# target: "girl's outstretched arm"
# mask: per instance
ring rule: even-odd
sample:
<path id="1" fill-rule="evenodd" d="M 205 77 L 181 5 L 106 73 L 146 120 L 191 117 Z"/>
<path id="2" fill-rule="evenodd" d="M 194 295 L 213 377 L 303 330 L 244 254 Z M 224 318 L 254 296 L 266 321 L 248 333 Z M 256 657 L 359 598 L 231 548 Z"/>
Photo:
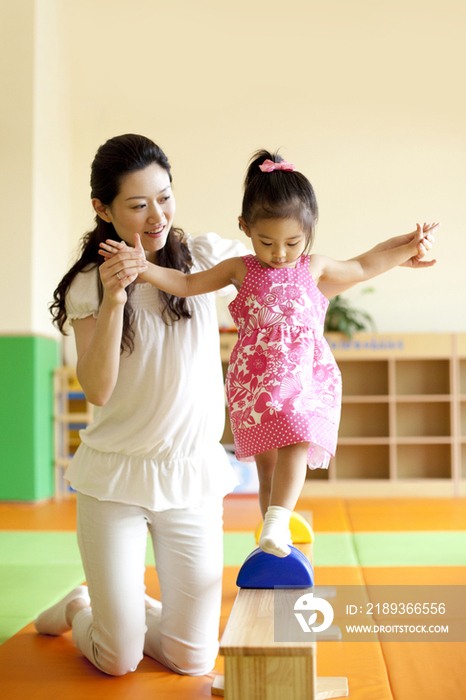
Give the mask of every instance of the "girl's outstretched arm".
<path id="1" fill-rule="evenodd" d="M 409 267 L 413 269 L 422 269 L 433 266 L 436 262 L 435 259 L 427 261 L 423 258 L 428 254 L 432 247 L 435 240 L 433 233 L 440 225 L 439 223 L 429 224 L 425 223 L 422 228 L 418 223 L 416 231 L 411 233 L 394 237 L 378 244 L 372 249 L 363 254 L 352 259 L 348 262 L 356 261 L 374 253 L 379 253 L 405 246 L 415 239 L 418 239 L 417 250 L 410 258 L 400 263 L 401 266 Z M 344 283 L 329 282 L 321 279 L 318 284 L 319 290 L 329 299 L 344 292 L 354 286 L 358 282 L 354 281 L 347 281 Z M 422 231 L 422 237 L 419 238 L 420 231 Z"/>
<path id="2" fill-rule="evenodd" d="M 145 270 L 139 274 L 140 279 L 151 284 L 164 292 L 179 297 L 186 297 L 213 292 L 232 284 L 239 288 L 243 282 L 246 272 L 246 266 L 240 257 L 227 259 L 207 270 L 191 274 L 186 274 L 178 270 L 162 267 L 148 262 Z M 105 243 L 101 243 L 101 254 L 108 259 L 117 259 L 120 253 L 124 252 L 129 247 L 124 243 L 107 240 Z M 135 244 L 134 249 L 145 261 L 145 254 L 140 242 L 139 234 L 135 234 L 134 238 Z"/>

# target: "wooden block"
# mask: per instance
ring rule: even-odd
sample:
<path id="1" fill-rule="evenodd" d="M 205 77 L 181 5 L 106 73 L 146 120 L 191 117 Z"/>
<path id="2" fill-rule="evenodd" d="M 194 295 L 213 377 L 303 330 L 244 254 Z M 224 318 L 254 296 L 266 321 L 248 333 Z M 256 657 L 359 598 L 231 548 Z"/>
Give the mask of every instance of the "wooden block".
<path id="1" fill-rule="evenodd" d="M 332 698 L 346 697 L 349 695 L 348 680 L 344 677 L 317 677 L 316 682 L 316 689 L 315 700 L 328 700 Z M 224 697 L 224 675 L 218 675 L 215 679 L 212 688 L 212 695 Z"/>
<path id="2" fill-rule="evenodd" d="M 309 700 L 315 696 L 315 660 L 313 656 L 302 657 L 298 656 L 289 657 L 283 656 L 231 656 L 225 658 L 225 700 Z"/>
<path id="3" fill-rule="evenodd" d="M 220 654 L 226 657 L 233 656 L 315 656 L 315 642 L 274 642 L 274 589 L 240 589 L 237 596 L 220 644 Z M 296 590 L 282 591 L 282 595 L 296 596 Z"/>
<path id="4" fill-rule="evenodd" d="M 327 700 L 332 698 L 349 697 L 349 691 L 347 678 L 343 677 L 317 677 L 315 700 Z"/>
<path id="5" fill-rule="evenodd" d="M 211 690 L 211 694 L 214 695 L 223 697 L 224 695 L 224 676 L 222 675 L 217 675 L 213 682 Z"/>

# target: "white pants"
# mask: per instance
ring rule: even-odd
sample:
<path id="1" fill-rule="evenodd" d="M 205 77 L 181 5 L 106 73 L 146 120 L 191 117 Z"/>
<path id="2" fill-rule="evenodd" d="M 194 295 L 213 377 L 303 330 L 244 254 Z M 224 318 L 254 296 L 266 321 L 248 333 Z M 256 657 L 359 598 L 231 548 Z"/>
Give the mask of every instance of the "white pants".
<path id="1" fill-rule="evenodd" d="M 72 632 L 75 645 L 99 669 L 111 675 L 122 675 L 136 668 L 145 653 L 177 673 L 192 675 L 202 675 L 212 670 L 217 655 L 223 566 L 222 501 L 216 498 L 209 507 L 180 509 L 155 512 L 136 506 L 97 499 L 78 493 L 78 539 L 92 606 L 78 612 L 73 621 Z M 157 571 L 161 590 L 162 608 L 145 610 L 145 591 L 144 580 L 146 547 L 148 530 L 152 536 Z"/>

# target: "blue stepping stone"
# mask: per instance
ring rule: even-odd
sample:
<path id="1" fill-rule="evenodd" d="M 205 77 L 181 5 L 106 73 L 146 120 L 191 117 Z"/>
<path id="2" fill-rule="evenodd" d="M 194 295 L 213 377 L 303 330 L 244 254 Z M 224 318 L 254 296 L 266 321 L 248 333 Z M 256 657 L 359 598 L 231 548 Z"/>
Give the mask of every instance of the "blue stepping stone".
<path id="1" fill-rule="evenodd" d="M 241 588 L 272 589 L 277 587 L 290 588 L 308 588 L 314 586 L 314 576 L 312 566 L 304 554 L 296 548 L 291 546 L 289 555 L 282 558 L 265 552 L 260 549 L 255 549 L 245 560 L 238 574 L 236 585 Z"/>

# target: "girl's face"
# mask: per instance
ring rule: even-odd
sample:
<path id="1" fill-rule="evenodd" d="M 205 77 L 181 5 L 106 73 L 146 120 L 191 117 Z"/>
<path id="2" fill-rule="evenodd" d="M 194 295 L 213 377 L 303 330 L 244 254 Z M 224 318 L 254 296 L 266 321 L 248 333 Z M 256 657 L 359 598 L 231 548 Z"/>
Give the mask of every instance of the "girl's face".
<path id="1" fill-rule="evenodd" d="M 122 180 L 119 193 L 110 205 L 103 205 L 98 199 L 91 200 L 98 215 L 104 220 L 113 224 L 115 230 L 121 239 L 130 246 L 134 246 L 134 234 L 138 233 L 147 258 L 150 262 L 155 262 L 157 255 L 157 251 L 164 247 L 175 216 L 175 203 L 167 171 L 155 162 L 145 168 L 129 174 Z"/>
<path id="2" fill-rule="evenodd" d="M 263 267 L 279 268 L 283 267 L 294 268 L 298 260 L 303 253 L 306 246 L 307 238 L 305 233 L 302 229 L 299 221 L 293 218 L 283 219 L 262 219 L 249 227 L 241 216 L 239 219 L 242 229 L 251 240 L 256 255 Z"/>

